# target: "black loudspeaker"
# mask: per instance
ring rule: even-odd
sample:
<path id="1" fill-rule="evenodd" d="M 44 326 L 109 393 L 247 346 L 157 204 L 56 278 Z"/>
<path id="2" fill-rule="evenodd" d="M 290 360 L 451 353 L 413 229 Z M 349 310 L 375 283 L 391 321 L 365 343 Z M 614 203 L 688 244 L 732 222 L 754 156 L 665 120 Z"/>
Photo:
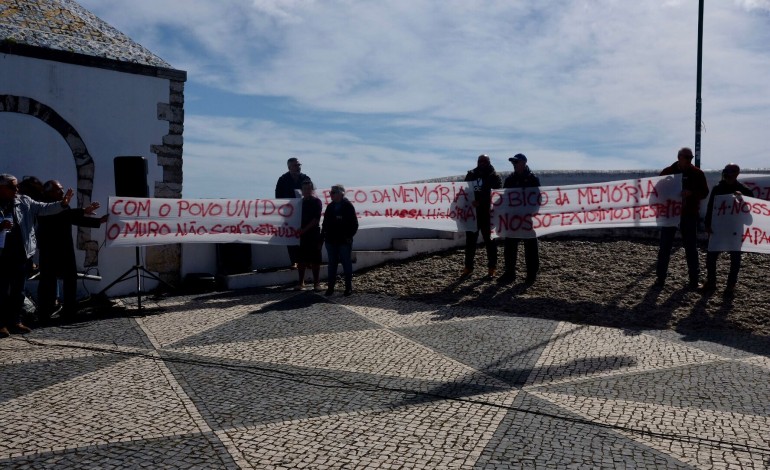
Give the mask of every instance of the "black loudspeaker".
<path id="1" fill-rule="evenodd" d="M 122 197 L 149 197 L 149 193 L 147 181 L 147 175 L 148 171 L 146 158 L 139 156 L 120 156 L 114 158 L 114 169 L 115 195 Z"/>

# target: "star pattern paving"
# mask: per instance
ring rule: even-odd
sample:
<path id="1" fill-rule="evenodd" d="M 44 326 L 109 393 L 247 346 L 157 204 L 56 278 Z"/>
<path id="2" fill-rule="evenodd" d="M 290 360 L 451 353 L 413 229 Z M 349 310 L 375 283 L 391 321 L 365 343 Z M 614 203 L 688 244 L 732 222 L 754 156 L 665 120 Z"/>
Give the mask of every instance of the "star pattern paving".
<path id="1" fill-rule="evenodd" d="M 527 468 L 764 468 L 770 464 L 770 341 L 726 332 L 707 332 L 685 335 L 672 331 L 622 330 L 526 317 L 455 305 L 431 305 L 368 294 L 327 298 L 312 292 L 263 291 L 248 293 L 219 293 L 156 299 L 142 317 L 126 300 L 128 315 L 96 317 L 86 322 L 38 329 L 31 334 L 0 339 L 0 467 L 19 468 Z"/>

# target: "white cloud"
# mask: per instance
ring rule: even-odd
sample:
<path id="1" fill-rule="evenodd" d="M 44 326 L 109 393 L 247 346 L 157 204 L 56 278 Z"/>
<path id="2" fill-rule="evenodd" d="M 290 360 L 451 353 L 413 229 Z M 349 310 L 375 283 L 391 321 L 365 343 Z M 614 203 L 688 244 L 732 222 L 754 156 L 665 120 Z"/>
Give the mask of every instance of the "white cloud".
<path id="1" fill-rule="evenodd" d="M 286 98 L 300 113 L 310 111 L 321 119 L 350 121 L 350 128 L 341 132 L 318 131 L 273 119 L 216 120 L 216 133 L 208 132 L 191 117 L 186 125 L 185 170 L 186 188 L 199 178 L 196 159 L 216 155 L 257 168 L 237 154 L 260 149 L 256 162 L 270 156 L 271 180 L 282 168 L 288 153 L 315 155 L 332 174 L 356 168 L 356 178 L 372 182 L 394 182 L 464 171 L 480 151 L 501 157 L 519 151 L 542 155 L 543 167 L 620 168 L 661 167 L 671 162 L 678 147 L 693 143 L 698 4 L 691 1 L 489 1 L 485 2 L 392 0 L 385 2 L 275 0 L 229 1 L 83 0 L 85 6 L 179 68 L 188 70 L 188 80 L 243 94 Z M 763 138 L 770 115 L 770 0 L 736 0 L 732 2 L 708 2 L 705 10 L 703 71 L 704 167 L 720 167 L 726 157 L 740 162 L 744 168 L 767 166 Z M 188 116 L 202 113 L 214 105 L 191 99 L 187 106 Z M 359 125 L 375 118 L 382 129 L 374 133 Z M 375 166 L 379 160 L 389 160 L 391 165 Z M 249 141 L 249 132 L 261 137 Z"/>
<path id="2" fill-rule="evenodd" d="M 352 186 L 391 184 L 412 180 L 432 178 L 444 174 L 448 166 L 439 154 L 406 152 L 369 144 L 350 134 L 335 132 L 318 133 L 283 128 L 271 122 L 230 118 L 212 118 L 208 116 L 187 116 L 186 121 L 186 134 L 190 135 L 185 143 L 185 197 L 272 197 L 277 179 L 286 170 L 286 160 L 291 156 L 299 156 L 304 165 L 303 170 L 312 178 L 318 187 L 327 187 L 337 182 Z M 456 174 L 463 170 L 458 167 L 445 174 Z"/>

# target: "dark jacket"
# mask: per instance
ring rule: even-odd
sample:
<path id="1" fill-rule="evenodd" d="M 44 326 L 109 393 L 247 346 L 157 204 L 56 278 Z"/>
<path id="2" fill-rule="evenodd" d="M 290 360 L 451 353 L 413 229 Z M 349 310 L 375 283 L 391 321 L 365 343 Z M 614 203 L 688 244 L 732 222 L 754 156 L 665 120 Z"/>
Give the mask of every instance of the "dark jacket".
<path id="1" fill-rule="evenodd" d="M 471 186 L 474 191 L 474 198 L 478 202 L 479 207 L 489 209 L 491 204 L 491 189 L 500 189 L 502 186 L 502 179 L 496 172 L 493 166 L 490 165 L 485 171 L 477 167 L 467 172 L 465 179 L 466 182 L 474 182 Z"/>
<path id="2" fill-rule="evenodd" d="M 749 188 L 737 181 L 733 185 L 722 179 L 712 190 L 710 194 L 704 223 L 707 231 L 711 231 L 712 214 L 713 210 L 714 200 L 716 195 L 726 195 L 735 193 L 737 191 L 748 197 L 754 197 L 753 190 Z"/>
<path id="3" fill-rule="evenodd" d="M 540 187 L 540 179 L 526 167 L 525 172 L 521 173 L 512 172 L 504 181 L 503 188 L 519 188 Z"/>
<path id="4" fill-rule="evenodd" d="M 301 226 L 303 228 L 309 224 L 312 220 L 320 221 L 322 212 L 322 203 L 320 199 L 314 196 L 308 199 L 303 198 L 302 203 Z M 316 240 L 320 237 L 320 225 L 316 225 L 316 226 L 302 234 L 301 238 L 309 241 Z"/>
<path id="5" fill-rule="evenodd" d="M 100 228 L 101 222 L 99 218 L 85 216 L 85 209 L 66 209 L 58 214 L 38 217 L 38 246 L 40 254 L 40 265 L 42 269 L 56 268 L 60 263 L 69 268 L 75 266 L 75 257 L 72 230 L 72 225 L 96 228 Z"/>
<path id="6" fill-rule="evenodd" d="M 307 179 L 309 179 L 309 177 L 303 173 L 300 173 L 298 179 L 295 181 L 290 172 L 287 172 L 278 179 L 275 190 L 275 198 L 281 199 L 286 198 L 294 198 L 298 197 L 295 190 L 301 190 L 302 182 Z"/>
<path id="7" fill-rule="evenodd" d="M 357 231 L 359 226 L 355 209 L 348 199 L 344 198 L 339 204 L 332 202 L 327 205 L 324 215 L 322 226 L 322 237 L 326 243 L 337 244 L 352 244 L 353 238 Z"/>
<path id="8" fill-rule="evenodd" d="M 693 166 L 684 171 L 679 166 L 677 161 L 670 166 L 665 168 L 661 171 L 660 176 L 678 174 L 682 174 L 682 189 L 692 191 L 691 195 L 683 199 L 682 204 L 682 215 L 699 216 L 700 201 L 708 197 L 709 191 L 708 184 L 703 171 L 698 168 Z"/>

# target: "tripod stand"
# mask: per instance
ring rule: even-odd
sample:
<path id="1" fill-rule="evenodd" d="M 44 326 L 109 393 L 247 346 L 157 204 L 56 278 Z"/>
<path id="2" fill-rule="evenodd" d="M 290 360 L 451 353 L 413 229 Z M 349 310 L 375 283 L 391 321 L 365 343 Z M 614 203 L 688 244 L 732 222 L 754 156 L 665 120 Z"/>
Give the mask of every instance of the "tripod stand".
<path id="1" fill-rule="evenodd" d="M 109 289 L 118 283 L 129 279 L 136 276 L 137 296 L 138 311 L 142 310 L 141 298 L 142 292 L 141 277 L 140 272 L 168 287 L 170 289 L 174 289 L 171 285 L 159 278 L 158 276 L 144 268 L 140 261 L 140 247 L 136 246 L 135 249 L 135 265 L 130 268 L 107 286 L 96 295 L 101 296 Z"/>

